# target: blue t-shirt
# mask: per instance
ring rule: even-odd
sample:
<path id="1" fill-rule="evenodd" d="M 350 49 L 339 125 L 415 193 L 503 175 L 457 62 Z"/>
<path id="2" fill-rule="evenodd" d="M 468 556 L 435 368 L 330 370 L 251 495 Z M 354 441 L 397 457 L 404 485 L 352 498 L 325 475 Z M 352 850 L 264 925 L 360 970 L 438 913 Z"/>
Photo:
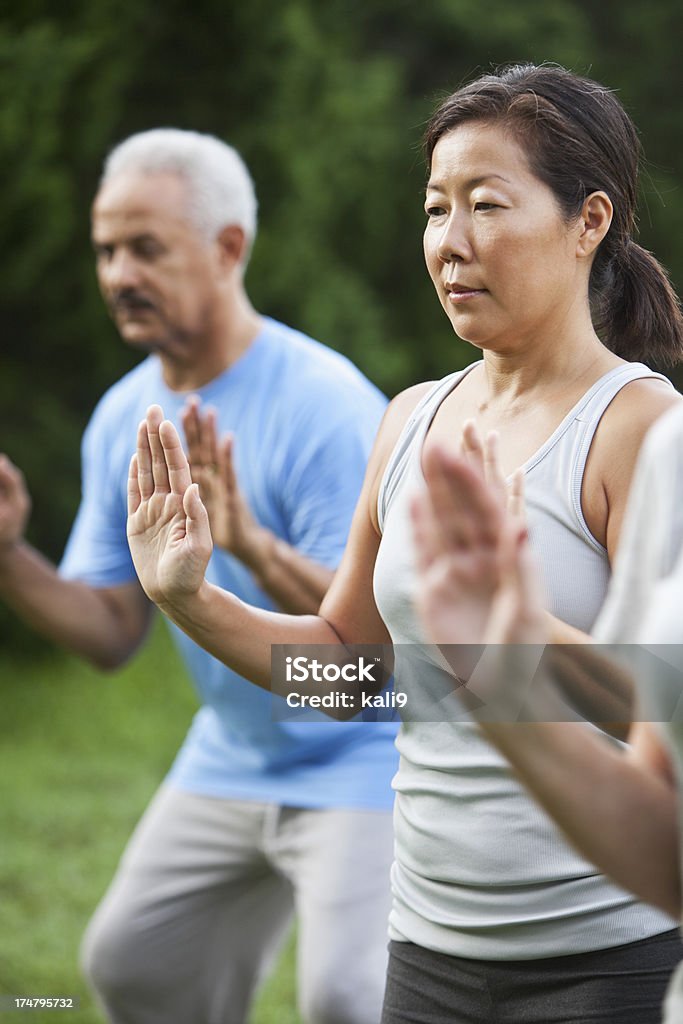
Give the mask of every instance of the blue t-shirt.
<path id="1" fill-rule="evenodd" d="M 344 356 L 268 318 L 264 328 L 243 356 L 221 375 L 195 393 L 218 410 L 218 430 L 234 432 L 236 475 L 247 502 L 259 522 L 315 561 L 334 569 L 340 561 L 371 446 L 386 403 L 382 395 Z M 171 629 L 203 703 L 169 773 L 169 780 L 178 787 L 203 794 L 308 807 L 390 808 L 392 801 L 390 782 L 397 765 L 394 722 L 312 722 L 274 720 L 272 695 L 230 671 L 176 628 Z M 81 579 L 95 587 L 113 587 L 136 579 L 126 537 L 126 479 L 138 424 L 151 403 L 160 403 L 167 418 L 177 422 L 187 396 L 165 387 L 159 359 L 151 355 L 103 395 L 83 438 L 83 496 L 60 569 L 62 576 Z M 230 554 L 215 550 L 206 578 L 260 608 L 274 608 L 272 600 L 259 588 L 250 572 Z"/>

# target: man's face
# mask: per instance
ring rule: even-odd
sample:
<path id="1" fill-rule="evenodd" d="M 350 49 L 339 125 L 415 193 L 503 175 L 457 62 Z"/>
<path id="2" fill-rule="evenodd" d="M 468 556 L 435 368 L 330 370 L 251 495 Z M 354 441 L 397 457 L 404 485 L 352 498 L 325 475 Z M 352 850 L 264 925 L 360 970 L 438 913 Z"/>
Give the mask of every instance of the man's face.
<path id="1" fill-rule="evenodd" d="M 92 212 L 92 239 L 95 252 L 98 283 L 105 302 L 124 340 L 132 345 L 183 359 L 205 345 L 215 324 L 221 277 L 219 246 L 204 239 L 189 218 L 186 185 L 182 179 L 170 173 L 145 174 L 122 172 L 103 185 L 95 199 Z"/>

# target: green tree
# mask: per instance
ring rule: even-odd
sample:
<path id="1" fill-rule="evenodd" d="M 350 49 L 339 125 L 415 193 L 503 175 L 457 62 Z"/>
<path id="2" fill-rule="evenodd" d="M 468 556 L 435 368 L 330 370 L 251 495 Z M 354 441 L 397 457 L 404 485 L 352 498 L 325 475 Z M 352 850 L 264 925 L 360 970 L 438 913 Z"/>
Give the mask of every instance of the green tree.
<path id="1" fill-rule="evenodd" d="M 436 377 L 471 360 L 472 349 L 455 338 L 434 297 L 421 256 L 423 165 L 419 144 L 423 126 L 437 100 L 473 74 L 502 62 L 554 60 L 616 87 L 642 129 L 651 169 L 644 196 L 641 239 L 669 265 L 674 281 L 683 282 L 683 208 L 679 146 L 683 116 L 675 102 L 683 74 L 677 52 L 683 17 L 671 0 L 654 0 L 644 9 L 632 0 L 551 0 L 540 6 L 536 0 L 432 0 L 427 5 L 401 0 L 286 0 L 276 8 L 264 1 L 195 0 L 191 11 L 179 0 L 164 3 L 67 0 L 58 7 L 47 0 L 13 0 L 0 8 L 0 155 L 4 208 L 0 226 L 0 290 L 4 319 L 0 390 L 0 444 L 25 470 L 36 503 L 30 537 L 54 558 L 60 554 L 78 499 L 78 450 L 81 431 L 99 395 L 135 361 L 106 319 L 96 288 L 88 236 L 88 210 L 106 150 L 128 133 L 162 124 L 209 131 L 237 145 L 253 171 L 260 200 L 260 232 L 247 276 L 256 306 L 346 352 L 391 395 L 414 380 Z"/>

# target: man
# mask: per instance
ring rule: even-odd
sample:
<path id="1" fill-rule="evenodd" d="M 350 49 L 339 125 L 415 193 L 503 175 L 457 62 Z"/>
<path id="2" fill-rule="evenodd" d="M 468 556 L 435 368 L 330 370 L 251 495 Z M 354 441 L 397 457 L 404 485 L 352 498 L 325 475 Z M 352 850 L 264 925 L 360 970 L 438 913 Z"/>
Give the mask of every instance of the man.
<path id="1" fill-rule="evenodd" d="M 154 130 L 131 137 L 110 153 L 91 215 L 99 288 L 125 342 L 152 354 L 106 393 L 91 419 L 83 443 L 83 498 L 59 572 L 22 540 L 29 504 L 21 475 L 4 457 L 0 465 L 0 595 L 35 628 L 105 669 L 119 665 L 143 642 L 151 610 L 135 576 L 125 537 L 127 471 L 138 424 L 150 403 L 162 404 L 169 418 L 182 418 L 208 496 L 214 475 L 222 482 L 223 507 L 213 492 L 214 538 L 230 550 L 214 550 L 211 578 L 249 603 L 303 612 L 316 610 L 341 554 L 384 398 L 345 358 L 253 310 L 242 279 L 255 229 L 256 203 L 249 175 L 237 152 L 212 137 L 174 130 Z M 256 984 L 277 951 L 296 906 L 299 924 L 299 1000 L 304 1018 L 312 1023 L 377 1024 L 383 991 L 391 851 L 390 782 L 395 766 L 392 724 L 274 721 L 270 697 L 219 664 L 177 630 L 176 638 L 203 702 L 167 779 L 142 818 L 84 940 L 83 965 L 111 1021 L 141 1024 L 244 1022 Z M 201 416 L 197 401 L 211 403 L 216 413 Z M 234 440 L 217 445 L 218 430 L 233 433 Z"/>

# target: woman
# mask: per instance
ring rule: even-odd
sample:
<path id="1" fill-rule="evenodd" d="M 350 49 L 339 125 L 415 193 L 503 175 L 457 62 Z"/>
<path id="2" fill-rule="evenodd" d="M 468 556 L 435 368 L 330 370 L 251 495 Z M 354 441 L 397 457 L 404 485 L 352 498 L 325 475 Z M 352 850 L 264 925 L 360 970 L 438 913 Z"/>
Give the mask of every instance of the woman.
<path id="1" fill-rule="evenodd" d="M 545 571 L 554 637 L 566 639 L 569 626 L 589 630 L 604 596 L 636 453 L 650 422 L 677 397 L 666 381 L 632 359 L 679 359 L 683 336 L 675 298 L 657 262 L 633 242 L 638 142 L 631 122 L 609 90 L 557 68 L 526 66 L 484 77 L 454 94 L 435 112 L 426 135 L 429 174 L 424 256 L 438 295 L 456 333 L 482 352 L 484 359 L 438 383 L 415 386 L 395 399 L 381 427 L 343 561 L 318 616 L 296 618 L 254 611 L 204 581 L 211 543 L 207 519 L 176 433 L 156 406 L 142 426 L 131 470 L 128 539 L 145 592 L 193 639 L 260 686 L 270 688 L 270 644 L 419 644 L 424 638 L 413 608 L 415 573 L 409 517 L 410 498 L 421 479 L 421 455 L 460 436 L 465 421 L 500 430 L 500 456 L 505 472 L 525 466 L 532 545 Z M 654 1021 L 668 975 L 681 954 L 667 917 L 636 904 L 572 852 L 510 774 L 503 760 L 472 725 L 429 721 L 419 714 L 404 722 L 399 739 L 390 962 L 384 1016 L 386 1024 L 419 1019 L 490 1021 L 501 1012 L 511 1022 Z M 410 696 L 439 691 L 445 672 L 426 660 L 403 683 Z"/>

